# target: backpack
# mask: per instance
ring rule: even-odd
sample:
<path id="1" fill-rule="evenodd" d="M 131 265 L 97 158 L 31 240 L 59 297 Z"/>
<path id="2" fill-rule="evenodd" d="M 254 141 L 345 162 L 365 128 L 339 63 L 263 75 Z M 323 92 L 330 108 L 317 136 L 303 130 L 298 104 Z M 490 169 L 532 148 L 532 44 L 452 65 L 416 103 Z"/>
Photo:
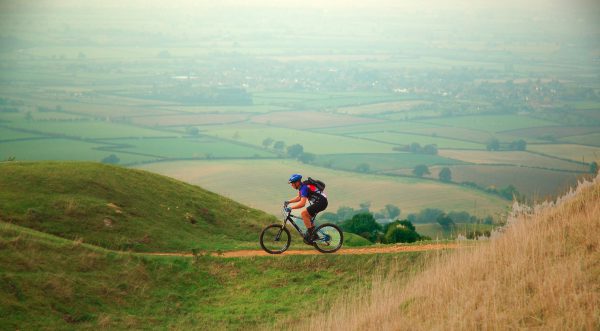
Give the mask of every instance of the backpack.
<path id="1" fill-rule="evenodd" d="M 315 186 L 319 192 L 323 192 L 324 191 L 326 186 L 324 182 L 317 179 L 314 179 L 310 177 L 308 177 L 308 179 L 304 182 L 306 183 Z"/>

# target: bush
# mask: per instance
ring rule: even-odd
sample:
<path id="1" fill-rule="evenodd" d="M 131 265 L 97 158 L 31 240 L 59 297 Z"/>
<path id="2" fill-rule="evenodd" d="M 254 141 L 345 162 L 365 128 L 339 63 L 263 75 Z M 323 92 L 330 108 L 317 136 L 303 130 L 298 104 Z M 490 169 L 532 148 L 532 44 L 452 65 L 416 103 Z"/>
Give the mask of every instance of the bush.
<path id="1" fill-rule="evenodd" d="M 423 239 L 416 231 L 415 227 L 410 221 L 406 220 L 401 221 L 397 220 L 385 226 L 384 243 L 396 243 L 400 242 L 405 243 L 410 243 Z"/>
<path id="2" fill-rule="evenodd" d="M 368 213 L 361 213 L 354 215 L 351 219 L 343 221 L 340 225 L 344 231 L 357 234 L 373 242 L 377 239 L 377 232 L 381 230 L 381 225 L 376 222 L 372 214 Z"/>

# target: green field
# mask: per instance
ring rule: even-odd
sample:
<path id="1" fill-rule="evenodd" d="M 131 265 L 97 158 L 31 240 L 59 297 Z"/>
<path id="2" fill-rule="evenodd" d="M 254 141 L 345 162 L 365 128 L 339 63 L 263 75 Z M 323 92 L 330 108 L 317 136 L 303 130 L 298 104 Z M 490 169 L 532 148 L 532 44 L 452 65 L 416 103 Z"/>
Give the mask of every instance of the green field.
<path id="1" fill-rule="evenodd" d="M 336 212 L 340 206 L 358 207 L 360 203 L 371 202 L 372 210 L 379 210 L 387 204 L 398 206 L 404 215 L 427 207 L 448 210 L 465 211 L 482 216 L 504 211 L 510 202 L 476 190 L 454 185 L 444 184 L 437 181 L 362 174 L 341 171 L 301 164 L 287 160 L 209 160 L 207 161 L 191 161 L 165 162 L 140 166 L 139 168 L 159 173 L 201 186 L 255 208 L 279 215 L 282 202 L 298 194 L 286 183 L 291 173 L 298 173 L 320 179 L 327 183 L 327 194 L 329 198 L 328 211 Z"/>

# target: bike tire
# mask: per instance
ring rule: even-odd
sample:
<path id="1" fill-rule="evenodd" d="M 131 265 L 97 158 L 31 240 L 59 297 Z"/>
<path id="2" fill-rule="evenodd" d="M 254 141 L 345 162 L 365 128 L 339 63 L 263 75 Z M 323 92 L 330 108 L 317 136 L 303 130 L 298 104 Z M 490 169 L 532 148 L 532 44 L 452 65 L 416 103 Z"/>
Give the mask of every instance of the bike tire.
<path id="1" fill-rule="evenodd" d="M 286 251 L 289 247 L 291 243 L 291 235 L 288 229 L 284 227 L 280 224 L 271 224 L 263 229 L 260 235 L 260 244 L 263 250 L 270 254 L 280 254 Z M 279 238 L 277 239 L 278 234 Z"/>
<path id="2" fill-rule="evenodd" d="M 313 245 L 319 252 L 326 253 L 334 253 L 342 247 L 344 238 L 343 237 L 343 233 L 340 228 L 336 225 L 331 223 L 326 223 L 319 226 L 315 230 L 319 238 L 313 241 Z"/>

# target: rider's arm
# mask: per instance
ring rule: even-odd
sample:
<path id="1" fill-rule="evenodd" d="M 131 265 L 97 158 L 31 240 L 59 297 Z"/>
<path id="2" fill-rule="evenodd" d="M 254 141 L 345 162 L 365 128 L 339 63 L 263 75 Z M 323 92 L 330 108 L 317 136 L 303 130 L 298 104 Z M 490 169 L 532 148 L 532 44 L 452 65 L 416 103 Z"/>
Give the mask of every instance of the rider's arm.
<path id="1" fill-rule="evenodd" d="M 287 201 L 290 203 L 292 203 L 297 202 L 301 200 L 300 196 L 299 195 Z"/>
<path id="2" fill-rule="evenodd" d="M 291 201 L 290 199 L 290 202 L 294 202 L 299 201 L 297 200 L 301 201 L 297 204 L 293 206 L 290 206 L 290 208 L 295 209 L 301 208 L 305 206 L 307 201 L 307 198 L 305 197 L 298 197 L 298 199 L 293 199 L 296 200 L 296 201 Z"/>

